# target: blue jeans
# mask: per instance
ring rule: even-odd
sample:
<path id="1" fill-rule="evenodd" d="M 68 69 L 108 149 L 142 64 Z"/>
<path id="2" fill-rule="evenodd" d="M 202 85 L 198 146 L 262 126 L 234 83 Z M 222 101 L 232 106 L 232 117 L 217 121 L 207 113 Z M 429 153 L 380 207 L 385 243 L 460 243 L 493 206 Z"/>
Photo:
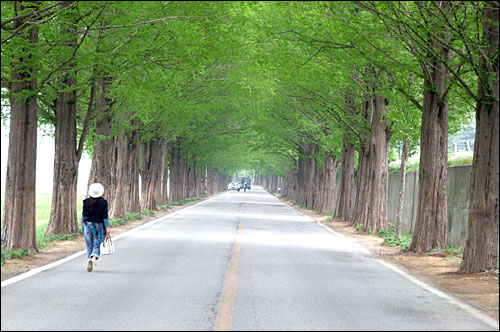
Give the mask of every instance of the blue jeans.
<path id="1" fill-rule="evenodd" d="M 104 226 L 98 223 L 88 222 L 86 226 L 83 222 L 83 232 L 86 244 L 87 252 L 87 258 L 90 259 L 92 255 L 95 255 L 98 260 L 100 253 L 100 245 L 104 239 Z"/>

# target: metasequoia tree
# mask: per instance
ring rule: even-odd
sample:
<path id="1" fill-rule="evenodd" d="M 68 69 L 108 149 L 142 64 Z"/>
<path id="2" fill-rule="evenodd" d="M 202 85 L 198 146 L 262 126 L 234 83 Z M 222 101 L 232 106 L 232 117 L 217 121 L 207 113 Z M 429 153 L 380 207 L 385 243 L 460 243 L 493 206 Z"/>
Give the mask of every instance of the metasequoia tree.
<path id="1" fill-rule="evenodd" d="M 448 229 L 446 188 L 447 184 L 448 136 L 448 118 L 449 104 L 448 99 L 452 80 L 449 69 L 452 61 L 452 54 L 449 45 L 451 38 L 450 27 L 435 19 L 436 12 L 443 12 L 447 16 L 453 16 L 454 9 L 450 2 L 436 2 L 394 3 L 386 2 L 378 4 L 358 2 L 359 6 L 375 13 L 393 35 L 403 43 L 412 54 L 416 56 L 422 70 L 420 74 L 424 80 L 423 95 L 423 103 L 419 107 L 422 111 L 422 119 L 420 143 L 419 186 L 417 209 L 417 216 L 410 249 L 414 251 L 426 251 L 432 248 L 442 248 L 447 246 Z M 414 17 L 410 14 L 410 10 L 416 10 L 420 17 Z M 427 22 L 423 27 L 421 21 Z"/>
<path id="2" fill-rule="evenodd" d="M 46 234 L 64 234 L 77 233 L 79 229 L 77 221 L 76 203 L 78 166 L 82 155 L 85 139 L 88 129 L 91 114 L 93 110 L 96 86 L 93 77 L 90 82 L 90 95 L 87 109 L 84 116 L 83 126 L 79 139 L 77 125 L 77 106 L 79 97 L 77 84 L 76 55 L 80 46 L 85 39 L 86 33 L 84 32 L 79 41 L 77 27 L 80 20 L 78 9 L 78 4 L 74 8 L 64 11 L 59 17 L 63 26 L 61 33 L 62 38 L 61 45 L 62 64 L 65 71 L 55 80 L 56 96 L 52 106 L 54 114 L 55 138 L 54 172 L 53 183 L 51 212 Z M 96 17 L 91 24 L 95 23 Z"/>
<path id="3" fill-rule="evenodd" d="M 10 128 L 8 160 L 2 221 L 2 233 L 1 237 L 2 249 L 20 249 L 27 248 L 30 253 L 37 252 L 36 237 L 35 201 L 37 128 L 37 56 L 38 32 L 37 18 L 34 13 L 40 8 L 40 2 L 24 3 L 20 1 L 13 1 L 13 19 L 8 22 L 2 21 L 2 40 L 4 30 L 16 35 L 2 42 L 2 63 L 4 59 L 4 52 L 9 55 L 10 78 L 4 83 L 3 66 L 2 70 L 2 91 L 5 83 L 9 93 L 10 113 Z M 31 11 L 32 15 L 18 17 L 27 11 Z"/>
<path id="4" fill-rule="evenodd" d="M 473 95 L 476 102 L 476 130 L 473 163 L 470 190 L 470 202 L 467 239 L 462 262 L 460 268 L 460 272 L 480 272 L 484 270 L 493 270 L 497 268 L 498 256 L 499 190 L 499 39 L 499 6 L 498 1 L 484 2 L 482 11 L 477 14 L 482 16 L 482 37 L 479 43 L 475 43 L 474 54 L 468 53 L 472 59 L 479 57 L 478 61 L 470 61 L 476 65 L 478 76 L 478 93 Z"/>
<path id="5" fill-rule="evenodd" d="M 88 182 L 88 186 L 93 183 L 97 182 L 102 184 L 105 189 L 103 195 L 110 205 L 113 199 L 112 192 L 111 165 L 115 162 L 112 158 L 113 144 L 117 139 L 112 139 L 112 101 L 108 96 L 109 82 L 104 78 L 99 80 L 97 84 L 96 113 L 97 115 L 95 123 L 94 135 L 99 138 L 92 151 L 92 164 Z"/>
<path id="6" fill-rule="evenodd" d="M 162 197 L 162 192 L 161 187 L 166 186 L 165 169 L 168 165 L 167 161 L 168 151 L 166 142 L 162 140 L 151 140 L 141 144 L 141 164 L 140 168 L 141 182 L 141 210 L 157 210 L 158 206 L 163 204 L 167 201 L 168 197 Z M 165 184 L 161 182 L 165 180 Z"/>
<path id="7" fill-rule="evenodd" d="M 110 189 L 112 197 L 109 206 L 109 216 L 112 218 L 125 218 L 127 213 L 131 212 L 135 213 L 141 211 L 140 205 L 139 180 L 140 158 L 140 136 L 139 131 L 140 121 L 137 119 L 130 119 L 134 116 L 132 112 L 122 111 L 123 117 L 120 123 L 117 127 L 119 131 L 118 135 L 113 137 L 113 145 L 111 151 L 111 187 Z"/>
<path id="8" fill-rule="evenodd" d="M 354 177 L 354 163 L 355 149 L 353 143 L 353 136 L 350 132 L 346 131 L 343 134 L 341 168 L 337 200 L 333 216 L 334 219 L 345 221 L 351 220 L 353 204 L 354 184 L 355 186 Z M 353 93 L 349 88 L 345 93 L 345 105 L 346 113 L 352 116 L 357 114 Z"/>

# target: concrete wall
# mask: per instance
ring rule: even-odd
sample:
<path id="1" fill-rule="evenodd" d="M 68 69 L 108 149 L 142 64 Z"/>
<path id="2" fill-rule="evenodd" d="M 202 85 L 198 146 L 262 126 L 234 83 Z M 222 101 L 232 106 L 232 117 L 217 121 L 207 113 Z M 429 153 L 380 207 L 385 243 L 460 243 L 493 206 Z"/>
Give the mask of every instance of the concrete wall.
<path id="1" fill-rule="evenodd" d="M 467 224 L 469 208 L 469 193 L 470 177 L 472 169 L 471 165 L 448 167 L 447 197 L 448 199 L 448 243 L 452 246 L 464 246 L 466 240 Z M 407 173 L 406 178 L 405 197 L 403 205 L 403 231 L 407 232 L 411 232 L 415 226 L 418 191 L 418 173 Z M 389 223 L 395 223 L 396 217 L 399 189 L 400 174 L 399 173 L 391 173 L 389 177 Z"/>

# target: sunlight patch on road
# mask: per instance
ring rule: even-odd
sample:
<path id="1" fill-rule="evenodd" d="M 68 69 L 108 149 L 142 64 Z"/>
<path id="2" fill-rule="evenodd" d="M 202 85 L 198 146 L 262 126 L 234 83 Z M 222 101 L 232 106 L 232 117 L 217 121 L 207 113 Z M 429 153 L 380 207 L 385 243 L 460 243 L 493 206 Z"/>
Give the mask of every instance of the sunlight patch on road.
<path id="1" fill-rule="evenodd" d="M 234 242 L 235 238 L 235 232 L 205 232 L 176 231 L 172 230 L 166 231 L 161 231 L 150 229 L 145 229 L 140 232 L 137 232 L 129 236 L 131 237 L 141 239 L 157 240 L 168 241 L 180 241 L 185 242 L 189 241 L 200 242 L 209 242 L 230 243 Z"/>
<path id="2" fill-rule="evenodd" d="M 176 213 L 179 217 L 180 215 L 185 216 L 201 216 L 206 218 L 200 218 L 203 219 L 208 219 L 207 217 L 211 218 L 215 216 L 220 217 L 229 217 L 233 220 L 235 216 L 235 212 L 233 211 L 226 212 L 220 211 L 220 209 L 215 212 L 212 207 L 210 210 L 190 210 L 183 212 Z"/>
<path id="3" fill-rule="evenodd" d="M 281 233 L 274 231 L 258 231 L 247 229 L 243 236 L 242 241 L 243 245 L 250 245 L 268 247 L 283 247 L 312 250 L 325 250 L 337 252 L 356 253 L 368 255 L 369 251 L 360 245 L 341 236 L 336 236 L 329 233 L 312 233 L 308 234 L 300 233 Z M 202 232 L 180 231 L 162 231 L 145 229 L 140 232 L 137 232 L 130 236 L 137 239 L 145 239 L 149 241 L 172 241 L 204 243 L 234 243 L 236 234 L 233 232 Z"/>
<path id="4" fill-rule="evenodd" d="M 218 200 L 215 202 L 219 203 L 232 204 L 239 204 L 243 203 L 244 204 L 263 205 L 284 205 L 283 203 L 279 202 L 272 202 L 254 201 L 224 201 Z"/>
<path id="5" fill-rule="evenodd" d="M 337 252 L 355 253 L 368 255 L 369 251 L 365 248 L 354 242 L 347 239 L 342 236 L 337 236 L 327 233 L 313 233 L 309 234 L 299 233 L 281 233 L 266 231 L 253 231 L 247 230 L 242 240 L 244 244 L 269 247 L 269 246 L 294 248 L 316 250 L 325 250 Z"/>
<path id="6" fill-rule="evenodd" d="M 265 220 L 274 221 L 278 220 L 285 221 L 308 222 L 312 222 L 311 220 L 303 217 L 303 216 L 295 214 L 292 215 L 288 214 L 268 214 L 250 213 L 246 213 L 244 217 L 248 220 Z"/>
<path id="7" fill-rule="evenodd" d="M 263 193 L 253 194 L 249 192 L 231 192 L 224 195 L 226 197 L 233 197 L 238 196 L 248 198 L 256 198 L 260 200 L 267 200 L 267 201 L 271 200 L 275 201 L 279 201 L 277 198 L 271 195 L 266 195 Z"/>

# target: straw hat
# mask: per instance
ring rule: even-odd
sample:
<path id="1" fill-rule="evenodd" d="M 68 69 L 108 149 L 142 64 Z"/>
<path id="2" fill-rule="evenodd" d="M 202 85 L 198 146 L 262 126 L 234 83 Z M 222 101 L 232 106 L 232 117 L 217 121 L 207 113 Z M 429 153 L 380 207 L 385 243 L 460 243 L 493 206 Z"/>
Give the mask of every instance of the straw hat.
<path id="1" fill-rule="evenodd" d="M 101 197 L 104 191 L 104 187 L 99 183 L 94 183 L 89 186 L 89 195 L 92 197 L 96 198 Z"/>

